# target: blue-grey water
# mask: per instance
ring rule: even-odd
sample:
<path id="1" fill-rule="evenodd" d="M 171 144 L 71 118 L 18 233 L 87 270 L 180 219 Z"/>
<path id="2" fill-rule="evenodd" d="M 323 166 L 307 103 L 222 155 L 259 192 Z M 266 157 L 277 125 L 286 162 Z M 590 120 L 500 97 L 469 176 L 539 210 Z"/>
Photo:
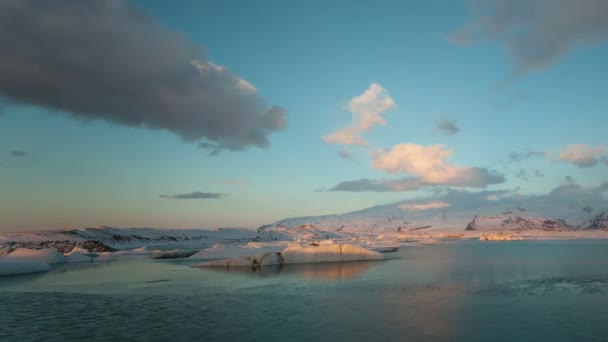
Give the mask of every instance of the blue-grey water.
<path id="1" fill-rule="evenodd" d="M 298 266 L 287 265 L 282 268 L 247 269 L 227 271 L 191 268 L 188 262 L 150 260 L 143 257 L 105 263 L 56 266 L 51 273 L 0 278 L 0 341 L 279 341 L 528 341 L 539 340 L 562 341 L 608 341 L 608 241 L 597 240 L 575 241 L 527 241 L 499 242 L 457 241 L 431 246 L 405 247 L 400 252 L 401 260 Z"/>

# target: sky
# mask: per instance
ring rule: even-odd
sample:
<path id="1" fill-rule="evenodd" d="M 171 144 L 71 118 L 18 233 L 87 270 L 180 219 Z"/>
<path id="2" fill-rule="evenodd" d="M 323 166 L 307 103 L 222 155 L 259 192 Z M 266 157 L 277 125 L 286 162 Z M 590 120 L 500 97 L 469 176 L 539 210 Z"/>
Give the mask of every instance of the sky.
<path id="1" fill-rule="evenodd" d="M 2 1 L 0 8 L 0 231 L 12 231 L 100 226 L 182 228 L 255 227 L 289 217 L 342 213 L 393 202 L 418 199 L 435 207 L 445 205 L 433 199 L 442 191 L 500 191 L 541 197 L 566 184 L 599 191 L 605 199 L 608 177 L 608 43 L 608 3 L 602 0 L 424 1 L 218 1 L 20 1 Z"/>

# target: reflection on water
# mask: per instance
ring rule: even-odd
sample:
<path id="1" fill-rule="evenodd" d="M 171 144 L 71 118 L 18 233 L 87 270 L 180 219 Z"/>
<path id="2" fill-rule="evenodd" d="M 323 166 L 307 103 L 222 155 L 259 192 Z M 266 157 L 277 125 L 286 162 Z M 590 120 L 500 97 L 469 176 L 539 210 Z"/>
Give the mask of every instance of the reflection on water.
<path id="1" fill-rule="evenodd" d="M 312 264 L 303 264 L 283 265 L 256 267 L 223 267 L 197 268 L 207 271 L 223 272 L 237 274 L 241 274 L 262 277 L 289 276 L 298 276 L 310 279 L 324 279 L 329 280 L 350 279 L 359 276 L 378 263 L 378 261 L 365 261 L 361 262 L 320 263 Z"/>

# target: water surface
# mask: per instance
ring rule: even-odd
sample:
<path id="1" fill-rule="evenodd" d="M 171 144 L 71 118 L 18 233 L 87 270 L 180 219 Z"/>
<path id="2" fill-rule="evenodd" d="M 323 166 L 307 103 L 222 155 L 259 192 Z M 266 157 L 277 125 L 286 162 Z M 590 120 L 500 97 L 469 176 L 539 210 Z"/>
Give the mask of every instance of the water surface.
<path id="1" fill-rule="evenodd" d="M 189 267 L 189 262 L 150 260 L 140 256 L 112 262 L 75 265 L 59 265 L 47 274 L 0 278 L 0 341 L 59 341 L 83 339 L 87 341 L 254 341 L 258 340 L 323 341 L 347 340 L 354 341 L 406 340 L 496 341 L 534 340 L 571 341 L 575 340 L 604 341 L 608 340 L 608 242 L 599 240 L 574 241 L 527 241 L 499 242 L 457 241 L 436 245 L 403 248 L 399 260 L 315 265 L 290 265 L 257 269 L 208 270 Z"/>

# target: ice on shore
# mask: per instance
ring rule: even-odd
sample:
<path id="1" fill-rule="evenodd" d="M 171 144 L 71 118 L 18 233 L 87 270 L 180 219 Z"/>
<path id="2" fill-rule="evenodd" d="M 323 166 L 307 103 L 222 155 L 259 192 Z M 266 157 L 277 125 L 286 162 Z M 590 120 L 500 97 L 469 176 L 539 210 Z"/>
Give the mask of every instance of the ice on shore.
<path id="1" fill-rule="evenodd" d="M 501 233 L 503 232 L 497 232 L 499 233 L 487 234 L 482 234 L 479 239 L 479 240 L 484 241 L 507 241 L 522 240 L 524 239 L 520 236 L 513 236 L 506 234 Z"/>
<path id="2" fill-rule="evenodd" d="M 291 244 L 281 252 L 267 252 L 242 258 L 236 258 L 216 260 L 196 265 L 198 267 L 252 267 L 270 265 L 293 264 L 320 263 L 375 260 L 385 260 L 385 255 L 359 246 L 347 244 L 337 244 L 313 246 L 306 246 Z"/>
<path id="3" fill-rule="evenodd" d="M 35 261 L 50 264 L 56 264 L 69 262 L 63 254 L 52 248 L 41 249 L 37 249 L 17 248 L 9 254 L 4 257 L 6 260 L 15 261 Z"/>
<path id="4" fill-rule="evenodd" d="M 47 272 L 51 269 L 47 263 L 39 261 L 27 261 L 21 260 L 17 261 L 13 260 L 8 260 L 5 258 L 0 258 L 0 276 L 6 276 L 24 274 L 44 272 Z"/>

